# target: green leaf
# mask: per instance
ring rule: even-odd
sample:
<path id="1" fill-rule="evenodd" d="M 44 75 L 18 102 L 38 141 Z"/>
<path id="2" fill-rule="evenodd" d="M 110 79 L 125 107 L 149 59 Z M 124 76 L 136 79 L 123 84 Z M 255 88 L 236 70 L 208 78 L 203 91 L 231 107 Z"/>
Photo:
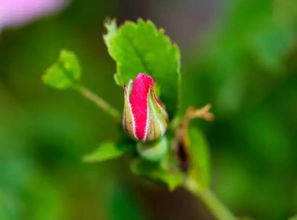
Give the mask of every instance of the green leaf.
<path id="1" fill-rule="evenodd" d="M 137 74 L 141 72 L 151 75 L 159 85 L 161 94 L 160 98 L 166 106 L 170 116 L 173 116 L 177 111 L 179 95 L 180 73 L 180 53 L 178 47 L 170 41 L 170 39 L 164 34 L 164 30 L 158 30 L 154 24 L 150 21 L 144 21 L 140 19 L 135 23 L 133 22 L 126 22 L 119 28 L 117 28 L 115 21 L 108 21 L 105 25 L 107 29 L 107 34 L 103 36 L 110 55 L 116 61 L 117 71 L 115 75 L 115 79 L 118 85 L 123 86 L 130 80 L 136 77 Z"/>
<path id="2" fill-rule="evenodd" d="M 208 188 L 210 180 L 210 169 L 209 154 L 208 145 L 202 133 L 198 129 L 194 128 L 190 128 L 189 132 L 190 144 L 189 149 L 191 160 L 192 165 L 189 172 L 190 176 L 196 180 L 200 187 L 205 188 L 203 189 Z"/>
<path id="3" fill-rule="evenodd" d="M 45 74 L 42 77 L 44 83 L 54 88 L 59 89 L 65 89 L 70 88 L 78 84 L 80 79 L 81 72 L 79 63 L 77 58 L 75 54 L 72 52 L 66 50 L 62 50 L 59 57 L 58 61 L 46 70 Z"/>
<path id="4" fill-rule="evenodd" d="M 182 183 L 184 178 L 182 174 L 179 172 L 174 172 L 173 170 L 169 170 L 162 167 L 161 163 L 156 163 L 141 159 L 137 159 L 131 162 L 131 169 L 134 174 L 142 176 L 154 181 L 156 181 L 166 186 L 171 191 L 175 189 Z"/>
<path id="5" fill-rule="evenodd" d="M 118 145 L 112 142 L 104 142 L 100 144 L 97 149 L 89 154 L 88 154 L 83 157 L 83 161 L 88 162 L 100 162 L 108 160 L 117 158 L 121 156 L 127 152 L 131 149 L 130 146 Z"/>

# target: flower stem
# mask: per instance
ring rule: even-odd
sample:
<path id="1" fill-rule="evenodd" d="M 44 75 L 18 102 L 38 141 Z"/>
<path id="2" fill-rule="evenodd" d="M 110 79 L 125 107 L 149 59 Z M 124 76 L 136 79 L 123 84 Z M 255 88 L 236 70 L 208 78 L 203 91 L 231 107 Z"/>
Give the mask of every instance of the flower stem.
<path id="1" fill-rule="evenodd" d="M 91 101 L 97 105 L 97 107 L 98 107 L 103 110 L 115 119 L 118 120 L 120 120 L 121 117 L 119 112 L 113 107 L 108 103 L 96 94 L 91 91 L 87 88 L 83 86 L 79 86 L 75 88 L 77 89 L 77 91 L 83 96 L 87 99 Z"/>
<path id="2" fill-rule="evenodd" d="M 214 217 L 218 220 L 235 220 L 237 219 L 231 212 L 216 196 L 210 189 L 202 189 L 198 186 L 196 182 L 192 181 L 190 183 L 190 181 L 186 183 L 185 187 L 194 195 L 203 202 L 206 207 L 207 207 Z"/>

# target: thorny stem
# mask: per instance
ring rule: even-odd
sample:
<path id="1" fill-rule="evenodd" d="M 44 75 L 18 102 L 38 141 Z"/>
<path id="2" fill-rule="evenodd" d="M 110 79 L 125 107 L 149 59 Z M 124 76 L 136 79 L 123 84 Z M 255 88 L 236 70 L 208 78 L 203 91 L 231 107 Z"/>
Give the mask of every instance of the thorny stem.
<path id="1" fill-rule="evenodd" d="M 174 150 L 177 152 L 183 152 L 183 157 L 180 158 L 180 163 L 188 165 L 189 155 L 188 146 L 189 148 L 190 142 L 188 135 L 188 129 L 190 121 L 195 118 L 199 118 L 210 121 L 214 118 L 213 114 L 209 111 L 212 106 L 208 104 L 203 107 L 199 109 L 192 107 L 188 108 L 185 115 L 183 119 L 179 125 L 176 132 L 174 144 Z M 198 183 L 193 179 L 189 177 L 184 186 L 188 190 L 199 199 L 200 199 L 213 215 L 217 220 L 235 220 L 236 218 L 220 201 L 211 190 L 200 187 Z"/>
<path id="2" fill-rule="evenodd" d="M 188 157 L 188 145 L 189 147 L 188 130 L 189 124 L 192 119 L 199 118 L 210 121 L 213 120 L 214 116 L 209 110 L 210 110 L 211 106 L 209 103 L 201 108 L 197 109 L 193 107 L 189 107 L 186 112 L 184 117 L 180 123 L 176 131 L 174 143 L 173 148 L 175 152 L 178 152 L 179 148 L 183 148 L 182 151 L 184 152 L 186 157 Z"/>
<path id="3" fill-rule="evenodd" d="M 87 88 L 83 86 L 79 86 L 75 88 L 77 89 L 77 91 L 81 93 L 82 96 L 96 104 L 97 106 L 98 107 L 103 110 L 111 116 L 118 121 L 120 118 L 121 117 L 119 112 L 108 103 L 96 94 L 91 91 Z"/>

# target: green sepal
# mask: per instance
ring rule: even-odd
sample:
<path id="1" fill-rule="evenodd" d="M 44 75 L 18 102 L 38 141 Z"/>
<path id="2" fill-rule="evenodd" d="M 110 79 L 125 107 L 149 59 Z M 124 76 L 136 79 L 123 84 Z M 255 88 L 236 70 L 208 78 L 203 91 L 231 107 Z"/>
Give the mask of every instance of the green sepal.
<path id="1" fill-rule="evenodd" d="M 137 150 L 139 154 L 143 159 L 154 162 L 159 161 L 164 157 L 167 152 L 168 148 L 168 142 L 166 136 L 163 136 L 163 137 L 156 141 L 147 143 L 138 142 L 137 145 Z"/>

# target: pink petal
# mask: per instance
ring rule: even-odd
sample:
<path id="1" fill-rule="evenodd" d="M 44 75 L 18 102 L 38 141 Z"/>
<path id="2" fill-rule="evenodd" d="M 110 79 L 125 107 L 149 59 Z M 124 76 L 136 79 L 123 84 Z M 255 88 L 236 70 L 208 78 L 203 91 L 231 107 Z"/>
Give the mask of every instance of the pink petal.
<path id="1" fill-rule="evenodd" d="M 132 113 L 134 117 L 135 125 L 135 131 L 136 137 L 142 140 L 144 140 L 146 135 L 146 131 L 148 115 L 148 97 L 150 89 L 154 86 L 154 82 L 153 78 L 145 74 L 141 73 L 139 73 L 133 82 L 133 85 L 130 97 L 130 104 L 132 107 Z"/>

